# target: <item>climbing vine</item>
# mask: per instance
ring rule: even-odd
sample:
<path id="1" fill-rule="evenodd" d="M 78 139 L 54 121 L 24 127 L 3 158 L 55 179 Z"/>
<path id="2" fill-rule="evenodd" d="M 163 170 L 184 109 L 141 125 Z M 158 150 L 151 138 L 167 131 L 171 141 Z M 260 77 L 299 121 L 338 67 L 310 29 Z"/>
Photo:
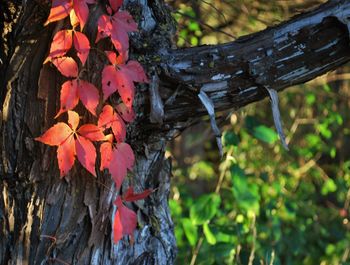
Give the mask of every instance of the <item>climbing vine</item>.
<path id="1" fill-rule="evenodd" d="M 101 98 L 99 90 L 95 85 L 81 77 L 91 48 L 90 41 L 83 31 L 89 16 L 89 5 L 96 5 L 96 0 L 52 0 L 52 5 L 46 25 L 69 17 L 71 28 L 60 30 L 54 35 L 49 54 L 44 63 L 52 63 L 67 80 L 61 85 L 60 100 L 60 108 L 55 118 L 67 113 L 68 123 L 58 122 L 36 140 L 48 145 L 57 146 L 57 158 L 61 177 L 66 176 L 73 166 L 76 158 L 87 171 L 96 177 L 96 160 L 98 152 L 93 142 L 99 142 L 100 166 L 99 170 L 108 170 L 119 192 L 128 171 L 132 170 L 135 159 L 134 153 L 130 145 L 125 142 L 126 136 L 126 124 L 134 120 L 135 114 L 132 106 L 135 92 L 134 82 L 143 83 L 149 83 L 148 79 L 140 63 L 128 58 L 129 44 L 129 38 L 128 33 L 137 31 L 137 25 L 129 12 L 121 10 L 123 0 L 109 0 L 109 5 L 105 5 L 105 13 L 98 18 L 96 43 L 103 38 L 109 38 L 112 44 L 113 50 L 103 51 L 110 64 L 106 64 L 102 72 L 102 90 L 103 98 Z M 118 195 L 114 203 L 118 209 L 115 214 L 113 228 L 114 242 L 117 243 L 124 235 L 129 235 L 132 242 L 134 231 L 137 225 L 137 217 L 135 212 L 126 207 L 124 203 L 143 199 L 150 194 L 152 190 L 146 190 L 141 193 L 135 193 L 131 185 L 123 196 Z M 97 118 L 97 124 L 83 124 L 78 128 L 80 118 L 78 113 L 74 110 L 80 101 L 88 111 Z M 105 103 L 109 96 L 116 93 L 120 96 L 120 102 L 116 107 Z M 72 50 L 73 45 L 77 59 L 66 55 Z M 102 101 L 103 105 L 102 111 L 98 112 L 97 107 Z"/>

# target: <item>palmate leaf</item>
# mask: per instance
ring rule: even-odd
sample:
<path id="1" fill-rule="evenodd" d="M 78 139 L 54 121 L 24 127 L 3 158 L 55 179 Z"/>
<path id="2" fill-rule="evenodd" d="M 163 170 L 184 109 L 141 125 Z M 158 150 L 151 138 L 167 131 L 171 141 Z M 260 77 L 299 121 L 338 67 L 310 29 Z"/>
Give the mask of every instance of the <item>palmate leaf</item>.
<path id="1" fill-rule="evenodd" d="M 80 99 L 85 107 L 94 115 L 96 116 L 96 109 L 98 105 L 99 101 L 99 93 L 97 88 L 92 84 L 86 81 L 78 79 L 72 79 L 74 80 L 69 80 L 64 83 L 61 88 L 60 105 L 60 109 L 57 114 L 56 117 L 69 110 L 72 110 L 78 103 Z"/>
<path id="2" fill-rule="evenodd" d="M 79 115 L 73 111 L 68 111 L 68 124 L 62 123 L 58 123 L 46 131 L 42 136 L 35 138 L 36 140 L 49 145 L 58 146 L 57 155 L 58 163 L 61 177 L 65 176 L 70 170 L 74 164 L 76 155 L 80 162 L 92 175 L 96 176 L 95 169 L 96 151 L 94 146 L 91 141 L 101 141 L 105 140 L 105 136 L 98 126 L 91 124 L 84 125 L 77 130 L 76 130 L 79 124 Z"/>
<path id="3" fill-rule="evenodd" d="M 108 169 L 116 185 L 117 189 L 120 188 L 123 181 L 127 174 L 127 170 L 131 170 L 134 164 L 135 159 L 134 154 L 130 146 L 126 143 L 117 143 L 114 147 L 111 141 L 108 141 L 101 144 L 100 150 L 101 156 L 101 165 L 100 170 Z"/>
<path id="4" fill-rule="evenodd" d="M 104 101 L 113 93 L 117 91 L 121 97 L 123 102 L 129 110 L 132 106 L 135 92 L 134 82 L 142 82 L 146 83 L 149 81 L 141 65 L 136 61 L 129 61 L 126 63 L 120 63 L 125 60 L 117 57 L 115 53 L 108 51 L 106 53 L 110 61 L 114 65 L 109 65 L 104 67 L 102 74 L 102 88 L 104 97 Z"/>
<path id="5" fill-rule="evenodd" d="M 71 30 L 61 30 L 56 33 L 54 37 L 50 48 L 50 52 L 47 58 L 45 59 L 44 64 L 49 61 L 53 61 L 55 58 L 59 58 L 66 55 L 66 54 L 71 48 L 73 44 L 76 51 L 77 51 L 77 55 L 81 61 L 84 66 L 90 51 L 90 44 L 88 38 L 82 33 L 77 31 Z"/>
<path id="6" fill-rule="evenodd" d="M 99 18 L 98 23 L 98 31 L 96 39 L 96 42 L 103 38 L 110 37 L 113 44 L 117 51 L 122 54 L 129 49 L 129 40 L 128 33 L 137 31 L 137 25 L 134 20 L 132 16 L 126 11 L 119 11 L 115 12 L 113 16 L 103 15 Z M 116 4 L 117 7 L 120 4 Z"/>
<path id="7" fill-rule="evenodd" d="M 124 236 L 128 235 L 131 237 L 131 241 L 134 241 L 134 232 L 136 228 L 137 224 L 137 217 L 136 213 L 125 206 L 122 201 L 120 197 L 118 197 L 114 203 L 118 208 L 115 215 L 114 220 L 113 227 L 114 243 L 118 243 L 120 239 Z"/>

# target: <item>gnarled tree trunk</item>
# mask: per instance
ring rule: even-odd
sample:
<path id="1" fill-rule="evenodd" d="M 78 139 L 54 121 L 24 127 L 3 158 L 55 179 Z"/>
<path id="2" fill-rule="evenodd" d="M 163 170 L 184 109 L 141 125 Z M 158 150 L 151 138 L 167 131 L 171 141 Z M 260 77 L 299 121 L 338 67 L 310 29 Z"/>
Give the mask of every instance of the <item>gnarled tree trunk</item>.
<path id="1" fill-rule="evenodd" d="M 2 21 L 2 27 L 9 31 L 1 55 L 1 101 L 0 144 L 1 152 L 0 175 L 0 264 L 173 264 L 176 257 L 176 245 L 167 201 L 169 193 L 172 162 L 164 157 L 166 141 L 207 112 L 198 98 L 199 91 L 206 93 L 214 104 L 216 110 L 237 109 L 267 96 L 265 88 L 271 88 L 279 91 L 289 86 L 310 80 L 345 63 L 350 60 L 349 31 L 350 3 L 344 0 L 333 1 L 312 12 L 298 16 L 285 23 L 227 44 L 176 50 L 171 48 L 171 38 L 174 33 L 174 23 L 163 1 L 129 0 L 124 6 L 137 17 L 140 27 L 140 32 L 131 36 L 131 52 L 134 57 L 142 55 L 144 64 L 152 81 L 150 92 L 147 86 L 139 86 L 135 107 L 138 114 L 136 122 L 129 126 L 129 142 L 137 152 L 136 165 L 126 184 L 132 183 L 138 192 L 148 187 L 156 190 L 147 200 L 128 205 L 138 211 L 140 226 L 136 233 L 134 244 L 125 238 L 117 245 L 112 244 L 111 221 L 115 193 L 109 174 L 101 174 L 95 179 L 77 164 L 66 178 L 60 179 L 54 149 L 37 143 L 33 139 L 54 123 L 54 116 L 59 106 L 59 87 L 62 80 L 50 66 L 42 64 L 48 51 L 53 32 L 63 27 L 64 23 L 43 27 L 49 8 L 48 1 L 2 2 L 3 18 L 7 18 L 7 22 Z M 94 82 L 98 83 L 102 64 L 97 52 L 89 57 L 89 75 Z M 93 37 L 101 6 L 97 6 L 92 12 L 87 32 Z M 164 117 L 157 110 L 157 89 L 164 105 Z M 93 119 L 87 114 L 82 118 L 87 121 Z"/>

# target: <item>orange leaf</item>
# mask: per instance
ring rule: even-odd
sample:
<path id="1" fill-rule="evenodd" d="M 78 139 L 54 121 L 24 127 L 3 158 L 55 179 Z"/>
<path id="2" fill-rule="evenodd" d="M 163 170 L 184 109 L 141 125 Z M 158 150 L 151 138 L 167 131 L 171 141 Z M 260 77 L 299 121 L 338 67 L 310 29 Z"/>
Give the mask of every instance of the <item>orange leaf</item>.
<path id="1" fill-rule="evenodd" d="M 96 109 L 98 105 L 99 101 L 99 93 L 97 88 L 92 84 L 86 81 L 82 80 L 77 80 L 78 84 L 78 94 L 80 99 L 85 107 L 95 116 L 96 116 Z"/>
<path id="2" fill-rule="evenodd" d="M 74 79 L 73 81 L 69 80 L 69 81 L 64 82 L 61 88 L 60 103 L 60 109 L 55 117 L 56 119 L 59 115 L 68 110 L 72 110 L 78 103 L 79 99 L 77 91 L 77 83 Z"/>
<path id="3" fill-rule="evenodd" d="M 75 141 L 72 133 L 71 137 L 70 135 L 61 145 L 60 144 L 57 150 L 57 155 L 58 163 L 60 171 L 60 176 L 62 177 L 66 175 L 70 170 L 74 164 L 75 160 L 76 151 L 75 146 Z"/>
<path id="4" fill-rule="evenodd" d="M 44 62 L 44 64 L 51 60 L 51 59 L 64 56 L 72 46 L 72 30 L 61 30 L 56 33 L 51 44 L 50 51 L 49 55 Z"/>
<path id="5" fill-rule="evenodd" d="M 75 132 L 77 127 L 78 127 L 80 118 L 79 119 L 79 114 L 73 111 L 68 111 L 68 123 L 72 130 Z"/>
<path id="6" fill-rule="evenodd" d="M 96 177 L 95 167 L 96 155 L 96 150 L 94 146 L 91 141 L 81 136 L 77 135 L 76 146 L 76 151 L 77 157 L 79 161 L 83 166 L 85 168 L 93 175 Z"/>
<path id="7" fill-rule="evenodd" d="M 106 129 L 111 127 L 114 135 L 117 141 L 120 142 L 124 141 L 126 136 L 126 127 L 124 122 L 120 117 L 114 110 L 112 106 L 108 105 L 105 105 L 99 117 L 98 123 L 98 127 Z"/>
<path id="8" fill-rule="evenodd" d="M 62 75 L 66 76 L 67 77 L 77 77 L 78 75 L 78 68 L 77 64 L 73 58 L 69 57 L 62 57 L 58 58 L 52 59 L 52 63 L 55 65 Z"/>
<path id="9" fill-rule="evenodd" d="M 44 25 L 46 26 L 47 24 L 63 19 L 69 15 L 70 11 L 72 8 L 72 1 L 70 0 L 53 0 L 52 3 L 52 5 L 49 16 L 47 20 Z"/>
<path id="10" fill-rule="evenodd" d="M 99 127 L 95 125 L 91 124 L 85 124 L 78 129 L 77 133 L 86 138 L 92 141 L 101 141 L 105 140 L 105 136 Z"/>
<path id="11" fill-rule="evenodd" d="M 35 140 L 39 141 L 45 144 L 53 146 L 57 146 L 64 142 L 73 132 L 71 128 L 66 124 L 65 123 L 59 122 L 52 127 L 47 130 L 42 136 L 35 138 Z"/>
<path id="12" fill-rule="evenodd" d="M 83 33 L 75 31 L 74 34 L 73 38 L 74 46 L 77 52 L 77 55 L 81 61 L 83 65 L 84 65 L 86 61 L 89 54 L 90 48 L 90 44 L 88 39 Z"/>

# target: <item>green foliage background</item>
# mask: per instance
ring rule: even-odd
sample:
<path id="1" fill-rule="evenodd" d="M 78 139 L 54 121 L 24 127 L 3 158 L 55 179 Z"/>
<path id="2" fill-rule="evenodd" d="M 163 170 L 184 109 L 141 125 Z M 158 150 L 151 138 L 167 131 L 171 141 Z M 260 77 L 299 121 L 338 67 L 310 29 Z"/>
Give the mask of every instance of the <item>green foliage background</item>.
<path id="1" fill-rule="evenodd" d="M 169 146 L 169 155 L 173 157 L 175 165 L 172 192 L 170 203 L 179 250 L 178 264 L 350 264 L 350 230 L 349 216 L 350 194 L 350 92 L 348 71 L 346 67 L 309 83 L 288 89 L 280 94 L 280 109 L 290 151 L 284 150 L 275 131 L 269 101 L 265 100 L 251 105 L 239 111 L 230 113 L 218 113 L 218 121 L 222 126 L 225 155 L 221 160 L 207 120 L 186 132 Z M 174 15 L 179 24 L 178 46 L 191 46 L 229 41 L 234 37 L 254 32 L 288 19 L 293 15 L 325 1 L 224 1 L 206 0 L 202 1 L 173 1 L 168 3 L 175 6 Z"/>

